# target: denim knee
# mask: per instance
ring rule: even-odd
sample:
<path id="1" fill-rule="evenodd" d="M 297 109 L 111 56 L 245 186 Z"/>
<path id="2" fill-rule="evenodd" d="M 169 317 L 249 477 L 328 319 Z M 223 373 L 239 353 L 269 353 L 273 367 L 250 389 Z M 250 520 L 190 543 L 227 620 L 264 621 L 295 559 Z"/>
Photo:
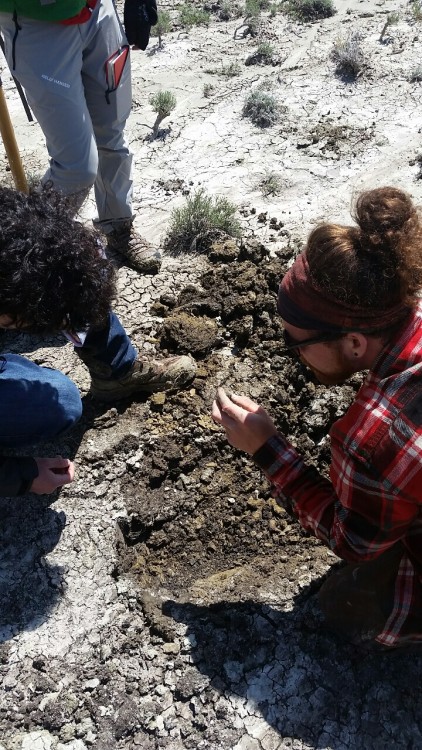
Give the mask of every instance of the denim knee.
<path id="1" fill-rule="evenodd" d="M 2 359 L 2 368 L 0 372 L 0 446 L 13 447 L 23 446 L 55 438 L 66 432 L 80 419 L 82 412 L 82 404 L 79 392 L 75 384 L 65 374 L 49 368 L 41 367 L 19 355 L 7 354 Z"/>
<path id="2" fill-rule="evenodd" d="M 80 420 L 82 413 L 83 407 L 79 390 L 73 381 L 62 373 L 57 371 L 52 371 L 55 376 L 58 397 L 56 419 L 57 417 L 57 426 L 62 422 L 62 428 L 54 434 L 60 435 L 66 432 Z"/>

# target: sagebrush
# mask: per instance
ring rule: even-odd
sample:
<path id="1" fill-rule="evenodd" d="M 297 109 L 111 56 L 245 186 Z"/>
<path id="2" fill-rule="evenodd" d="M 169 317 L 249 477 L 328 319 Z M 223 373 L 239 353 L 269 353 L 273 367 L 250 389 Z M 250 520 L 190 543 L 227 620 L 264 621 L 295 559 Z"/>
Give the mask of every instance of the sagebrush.
<path id="1" fill-rule="evenodd" d="M 210 13 L 204 9 L 198 8 L 186 2 L 179 10 L 179 22 L 182 27 L 189 29 L 196 25 L 208 25 L 210 18 Z"/>
<path id="2" fill-rule="evenodd" d="M 331 52 L 331 59 L 336 63 L 336 73 L 340 75 L 345 75 L 355 77 L 362 73 L 367 64 L 365 58 L 360 42 L 360 34 L 355 32 L 350 34 L 344 39 L 337 39 Z"/>
<path id="3" fill-rule="evenodd" d="M 397 12 L 393 12 L 393 13 L 388 14 L 387 18 L 382 29 L 380 35 L 379 40 L 381 43 L 384 39 L 385 34 L 388 28 L 393 25 L 397 24 L 399 22 L 400 18 L 399 14 Z"/>
<path id="4" fill-rule="evenodd" d="M 163 244 L 167 253 L 174 256 L 189 252 L 204 253 L 208 248 L 210 243 L 220 231 L 235 238 L 241 235 L 241 225 L 235 217 L 237 207 L 224 197 L 211 196 L 203 189 L 199 189 L 193 195 L 188 197 L 185 205 L 174 210 L 171 215 L 169 229 Z"/>
<path id="5" fill-rule="evenodd" d="M 274 49 L 270 43 L 264 41 L 259 44 L 255 52 L 250 55 L 245 62 L 246 65 L 267 65 L 273 63 Z"/>
<path id="6" fill-rule="evenodd" d="M 419 66 L 414 69 L 413 69 L 409 75 L 408 80 L 411 82 L 421 82 L 422 80 L 422 66 Z"/>
<path id="7" fill-rule="evenodd" d="M 262 179 L 259 184 L 260 189 L 265 197 L 275 196 L 279 195 L 282 191 L 283 184 L 283 180 L 280 174 L 273 172 L 268 172 Z"/>
<path id="8" fill-rule="evenodd" d="M 288 14 L 297 20 L 305 22 L 309 22 L 330 17 L 336 13 L 332 0 L 288 0 L 286 7 Z"/>
<path id="9" fill-rule="evenodd" d="M 173 27 L 173 23 L 172 18 L 169 12 L 165 10 L 159 10 L 157 24 L 151 27 L 151 36 L 158 36 L 158 45 L 160 49 L 164 46 L 162 40 L 163 35 L 170 32 Z"/>
<path id="10" fill-rule="evenodd" d="M 280 113 L 280 108 L 275 98 L 269 93 L 265 91 L 257 89 L 249 94 L 246 98 L 243 106 L 242 115 L 249 118 L 255 125 L 263 128 L 272 126 L 278 121 Z"/>
<path id="11" fill-rule="evenodd" d="M 176 97 L 172 92 L 165 90 L 167 91 L 160 91 L 150 96 L 149 101 L 153 111 L 157 113 L 157 116 L 153 126 L 153 140 L 158 136 L 159 126 L 164 118 L 170 115 L 170 114 L 174 109 L 176 105 Z"/>

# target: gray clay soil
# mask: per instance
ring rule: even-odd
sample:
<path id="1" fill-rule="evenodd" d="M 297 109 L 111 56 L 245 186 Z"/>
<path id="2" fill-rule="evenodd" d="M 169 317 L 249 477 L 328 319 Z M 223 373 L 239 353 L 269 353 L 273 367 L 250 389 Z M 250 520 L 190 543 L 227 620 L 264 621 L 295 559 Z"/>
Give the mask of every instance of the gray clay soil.
<path id="1" fill-rule="evenodd" d="M 421 125 L 419 84 L 408 80 L 420 57 L 419 26 L 409 4 L 339 1 L 336 16 L 313 24 L 299 24 L 279 13 L 271 20 L 266 12 L 257 38 L 232 39 L 240 20 L 221 21 L 215 4 L 210 27 L 169 33 L 163 51 L 152 41 L 146 54 L 133 52 L 134 107 L 127 130 L 136 157 L 135 200 L 138 227 L 151 241 L 160 242 L 172 211 L 198 186 L 237 202 L 243 229 L 242 241 L 219 238 L 203 256 L 166 257 L 159 275 L 145 278 L 120 265 L 117 310 L 135 344 L 145 353 L 190 352 L 199 364 L 196 380 L 183 392 L 105 406 L 89 397 L 89 374 L 64 340 L 3 333 L 1 350 L 23 353 L 41 365 L 59 368 L 74 379 L 84 396 L 84 416 L 75 431 L 55 445 L 43 445 L 39 453 L 75 457 L 76 481 L 52 498 L 0 499 L 0 750 L 368 750 L 419 750 L 422 746 L 421 656 L 413 654 L 363 652 L 322 629 L 314 594 L 338 559 L 306 534 L 270 494 L 268 484 L 244 455 L 231 449 L 209 415 L 217 385 L 250 395 L 269 409 L 281 429 L 324 474 L 329 468 L 328 426 L 345 411 L 360 380 L 329 390 L 312 382 L 299 364 L 285 354 L 275 308 L 276 285 L 315 221 L 347 219 L 351 195 L 362 187 L 393 183 L 422 198 L 417 159 Z M 24 162 L 31 175 L 42 174 L 47 158 L 39 126 L 25 122 L 10 76 L 1 71 Z M 279 125 L 262 132 L 240 116 L 245 91 L 261 83 L 274 92 L 285 109 Z M 336 77 L 329 51 L 339 35 L 360 30 L 368 64 L 363 75 L 353 83 Z M 161 88 L 174 90 L 179 104 L 155 142 L 148 139 L 154 117 L 146 97 Z M 262 40 L 273 43 L 278 54 L 273 66 L 243 65 Z M 266 197 L 257 185 L 272 170 L 281 176 L 281 195 Z M 218 64 L 240 63 L 241 75 L 232 79 L 215 72 Z M 400 10 L 400 20 L 378 41 L 388 13 Z M 84 208 L 83 220 L 93 218 L 92 197 Z M 206 82 L 216 86 L 210 99 L 202 95 Z"/>

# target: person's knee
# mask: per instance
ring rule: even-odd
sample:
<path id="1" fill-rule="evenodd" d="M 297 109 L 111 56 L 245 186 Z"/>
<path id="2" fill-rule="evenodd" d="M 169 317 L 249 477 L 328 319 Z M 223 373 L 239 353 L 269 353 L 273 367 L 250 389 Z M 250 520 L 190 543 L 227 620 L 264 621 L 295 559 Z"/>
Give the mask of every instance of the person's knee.
<path id="1" fill-rule="evenodd" d="M 40 183 L 44 186 L 50 186 L 67 198 L 78 200 L 80 195 L 86 197 L 94 184 L 97 176 L 97 170 L 89 165 L 77 171 L 63 167 L 59 171 L 55 169 L 53 165 L 44 175 Z"/>
<path id="2" fill-rule="evenodd" d="M 53 369 L 41 367 L 23 357 L 11 354 L 5 356 L 2 365 L 0 380 L 0 444 L 10 447 L 27 446 L 41 441 L 54 439 L 65 433 L 80 419 L 82 412 L 82 401 L 76 385 L 64 374 Z"/>
<path id="3" fill-rule="evenodd" d="M 52 159 L 49 167 L 41 180 L 42 184 L 51 184 L 56 190 L 68 197 L 89 192 L 96 180 L 99 166 L 99 160 L 97 147 L 94 141 L 87 150 L 82 152 L 78 155 L 75 152 L 73 161 Z"/>
<path id="4" fill-rule="evenodd" d="M 82 402 L 78 387 L 66 376 L 60 372 L 43 368 L 47 370 L 48 375 L 45 381 L 35 385 L 32 384 L 33 404 L 31 409 L 33 437 L 38 440 L 49 440 L 57 438 L 68 432 L 80 419 L 82 414 Z M 39 417 L 42 413 L 42 423 Z"/>
<path id="5" fill-rule="evenodd" d="M 76 385 L 66 376 L 59 372 L 55 372 L 55 390 L 57 395 L 57 399 L 54 403 L 51 414 L 50 427 L 53 436 L 58 436 L 66 432 L 70 429 L 80 420 L 83 408 L 80 394 Z"/>
<path id="6" fill-rule="evenodd" d="M 98 157 L 94 160 L 91 158 L 87 163 L 84 170 L 80 172 L 80 180 L 81 190 L 89 190 L 94 184 L 97 177 L 98 169 Z"/>

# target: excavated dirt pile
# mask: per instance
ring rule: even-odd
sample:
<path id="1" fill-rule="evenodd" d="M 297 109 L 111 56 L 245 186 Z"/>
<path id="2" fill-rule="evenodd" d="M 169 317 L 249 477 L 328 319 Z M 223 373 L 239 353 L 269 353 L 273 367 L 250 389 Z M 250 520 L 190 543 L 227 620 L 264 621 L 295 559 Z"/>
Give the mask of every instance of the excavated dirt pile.
<path id="1" fill-rule="evenodd" d="M 217 385 L 250 395 L 269 409 L 281 430 L 323 471 L 327 472 L 329 448 L 326 438 L 327 426 L 345 410 L 353 393 L 352 386 L 328 390 L 311 382 L 300 363 L 289 357 L 283 348 L 280 321 L 276 311 L 276 291 L 292 251 L 288 249 L 276 259 L 270 257 L 266 248 L 257 242 L 237 244 L 229 240 L 213 244 L 209 253 L 209 267 L 202 275 L 199 285 L 189 285 L 176 297 L 165 293 L 153 309 L 163 317 L 160 345 L 165 352 L 191 352 L 199 362 L 198 376 L 191 389 L 165 400 L 162 396 L 153 400 L 153 408 L 159 417 L 158 437 L 146 446 L 142 459 L 123 480 L 121 487 L 126 498 L 128 517 L 120 521 L 122 536 L 120 546 L 122 571 L 134 570 L 143 584 L 160 585 L 179 593 L 196 580 L 253 561 L 269 571 L 281 554 L 292 554 L 304 534 L 270 495 L 268 484 L 249 458 L 229 446 L 222 431 L 210 418 L 210 407 Z"/>

